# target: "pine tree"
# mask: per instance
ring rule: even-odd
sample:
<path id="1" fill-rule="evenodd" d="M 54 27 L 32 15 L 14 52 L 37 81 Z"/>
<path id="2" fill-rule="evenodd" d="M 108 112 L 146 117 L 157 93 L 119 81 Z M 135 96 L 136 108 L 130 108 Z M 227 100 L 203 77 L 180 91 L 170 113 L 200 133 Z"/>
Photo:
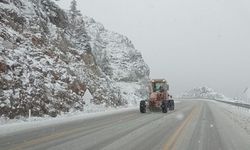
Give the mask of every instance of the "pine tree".
<path id="1" fill-rule="evenodd" d="M 80 11 L 78 10 L 77 9 L 77 4 L 76 0 L 72 0 L 70 8 L 71 18 L 72 19 L 73 19 L 78 15 L 80 15 Z"/>
<path id="2" fill-rule="evenodd" d="M 91 48 L 88 42 L 89 38 L 87 35 L 85 28 L 85 23 L 84 23 L 82 15 L 78 9 L 77 11 L 77 4 L 76 0 L 72 0 L 71 3 L 69 12 L 70 14 L 70 19 L 69 17 L 70 23 L 70 27 L 69 27 L 72 33 L 72 38 L 77 39 L 79 45 L 79 42 L 81 46 L 79 47 L 89 52 L 91 51 Z"/>

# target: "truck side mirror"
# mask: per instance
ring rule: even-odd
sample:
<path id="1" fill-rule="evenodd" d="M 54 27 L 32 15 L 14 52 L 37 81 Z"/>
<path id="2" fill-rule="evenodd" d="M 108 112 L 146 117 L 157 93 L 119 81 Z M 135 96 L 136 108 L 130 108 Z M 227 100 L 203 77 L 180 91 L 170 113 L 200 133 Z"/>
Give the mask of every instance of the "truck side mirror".
<path id="1" fill-rule="evenodd" d="M 169 91 L 169 85 L 167 83 L 166 88 L 166 90 Z"/>

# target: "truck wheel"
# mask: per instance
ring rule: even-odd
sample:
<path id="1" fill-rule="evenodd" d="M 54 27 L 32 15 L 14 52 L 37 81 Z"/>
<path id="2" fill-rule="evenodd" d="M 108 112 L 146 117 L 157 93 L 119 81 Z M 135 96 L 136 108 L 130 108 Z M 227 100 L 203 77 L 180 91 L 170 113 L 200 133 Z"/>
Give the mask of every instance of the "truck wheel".
<path id="1" fill-rule="evenodd" d="M 165 101 L 163 101 L 162 104 L 162 111 L 163 113 L 167 113 L 168 111 L 168 103 Z"/>
<path id="2" fill-rule="evenodd" d="M 143 101 L 140 101 L 140 112 L 142 113 L 146 113 L 146 103 L 143 99 Z"/>
<path id="3" fill-rule="evenodd" d="M 169 102 L 170 107 L 169 105 L 169 110 L 174 110 L 174 102 L 175 101 L 171 100 Z"/>

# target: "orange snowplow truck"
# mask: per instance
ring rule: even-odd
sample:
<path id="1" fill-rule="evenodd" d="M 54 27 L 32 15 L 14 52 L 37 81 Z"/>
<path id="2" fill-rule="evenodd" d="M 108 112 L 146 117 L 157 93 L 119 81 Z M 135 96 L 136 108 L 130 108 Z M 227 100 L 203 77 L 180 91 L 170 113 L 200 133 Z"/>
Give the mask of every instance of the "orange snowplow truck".
<path id="1" fill-rule="evenodd" d="M 140 112 L 142 113 L 146 113 L 147 110 L 152 111 L 158 110 L 162 110 L 163 113 L 167 113 L 169 109 L 170 110 L 174 110 L 174 101 L 171 97 L 168 92 L 169 90 L 169 86 L 166 80 L 164 79 L 154 79 L 150 81 L 150 88 L 149 99 L 140 101 Z"/>

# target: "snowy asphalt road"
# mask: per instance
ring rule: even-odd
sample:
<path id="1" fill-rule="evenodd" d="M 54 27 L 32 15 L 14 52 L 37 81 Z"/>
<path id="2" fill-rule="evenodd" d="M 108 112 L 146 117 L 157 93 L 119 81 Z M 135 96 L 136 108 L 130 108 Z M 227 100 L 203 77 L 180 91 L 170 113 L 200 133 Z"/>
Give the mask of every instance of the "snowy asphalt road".
<path id="1" fill-rule="evenodd" d="M 42 150 L 46 149 L 55 150 L 97 150 L 101 149 L 110 150 L 130 150 L 157 150 L 161 149 L 168 150 L 172 149 L 177 150 L 182 150 L 186 149 L 191 150 L 210 150 L 214 149 L 219 150 L 249 150 L 250 144 L 250 135 L 243 129 L 230 119 L 230 117 L 221 108 L 216 105 L 216 102 L 200 101 L 184 101 L 176 104 L 176 110 L 165 114 L 158 112 L 140 114 L 138 110 L 135 110 L 88 119 L 81 120 L 59 125 L 54 125 L 31 130 L 14 133 L 7 136 L 0 136 L 0 149 L 3 150 L 7 149 L 16 150 L 18 149 L 23 150 L 29 149 Z"/>

